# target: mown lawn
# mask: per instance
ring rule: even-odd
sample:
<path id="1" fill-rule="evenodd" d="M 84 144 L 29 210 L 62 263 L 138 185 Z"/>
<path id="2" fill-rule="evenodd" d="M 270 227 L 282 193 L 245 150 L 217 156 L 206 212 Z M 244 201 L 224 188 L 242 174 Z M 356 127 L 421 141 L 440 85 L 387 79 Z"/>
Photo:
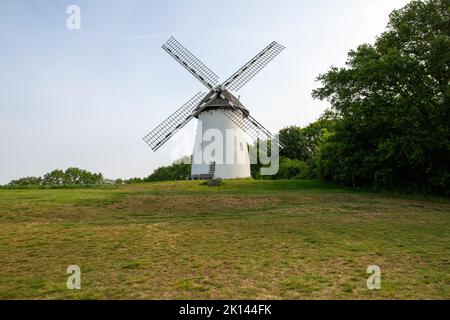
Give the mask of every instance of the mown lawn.
<path id="1" fill-rule="evenodd" d="M 378 299 L 392 298 L 450 299 L 450 200 L 439 198 L 409 198 L 351 191 L 313 181 L 227 181 L 222 187 L 206 187 L 197 182 L 173 182 L 86 189 L 50 189 L 0 190 L 0 299 L 104 299 L 108 298 L 165 299 Z M 379 265 L 382 273 L 382 290 L 369 291 L 366 286 L 368 265 Z M 66 269 L 71 263 L 81 267 L 81 290 L 68 290 Z"/>

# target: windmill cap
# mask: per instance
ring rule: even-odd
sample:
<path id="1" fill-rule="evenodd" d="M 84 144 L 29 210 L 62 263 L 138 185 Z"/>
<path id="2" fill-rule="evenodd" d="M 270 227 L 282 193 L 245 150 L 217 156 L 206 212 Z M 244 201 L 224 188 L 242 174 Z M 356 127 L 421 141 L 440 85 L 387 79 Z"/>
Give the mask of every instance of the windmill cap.
<path id="1" fill-rule="evenodd" d="M 246 118 L 249 114 L 249 110 L 243 106 L 241 102 L 232 94 L 228 91 L 219 87 L 217 87 L 209 93 L 199 104 L 197 108 L 193 111 L 194 117 L 198 117 L 198 115 L 202 112 L 209 110 L 221 109 L 225 108 L 234 109 L 238 109 L 243 112 L 243 113 Z"/>

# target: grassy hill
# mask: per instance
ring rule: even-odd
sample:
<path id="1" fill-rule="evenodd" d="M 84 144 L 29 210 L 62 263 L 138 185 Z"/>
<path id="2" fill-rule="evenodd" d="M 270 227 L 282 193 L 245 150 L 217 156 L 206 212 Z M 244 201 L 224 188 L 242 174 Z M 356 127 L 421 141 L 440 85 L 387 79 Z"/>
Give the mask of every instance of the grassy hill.
<path id="1" fill-rule="evenodd" d="M 312 181 L 227 181 L 221 187 L 207 187 L 191 181 L 141 184 L 87 189 L 46 189 L 0 190 L 0 298 L 37 298 L 87 299 L 108 298 L 169 299 L 247 298 L 266 299 L 342 298 L 346 299 L 417 298 L 450 298 L 450 200 L 440 198 L 422 199 L 358 192 Z M 368 265 L 380 265 L 382 273 L 382 290 L 369 291 L 366 287 Z M 68 290 L 66 269 L 71 263 L 81 267 L 81 290 Z"/>

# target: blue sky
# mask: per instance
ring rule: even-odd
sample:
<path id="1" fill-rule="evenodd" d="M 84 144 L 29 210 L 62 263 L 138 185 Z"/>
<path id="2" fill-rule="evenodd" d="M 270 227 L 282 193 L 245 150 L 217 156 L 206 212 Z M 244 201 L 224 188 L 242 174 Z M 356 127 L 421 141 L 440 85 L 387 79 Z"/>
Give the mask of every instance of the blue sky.
<path id="1" fill-rule="evenodd" d="M 0 185 L 21 176 L 41 175 L 53 169 L 74 166 L 102 173 L 111 178 L 145 177 L 158 166 L 170 163 L 175 156 L 173 146 L 183 144 L 179 155 L 189 153 L 195 129 L 194 120 L 181 134 L 155 153 L 140 139 L 204 87 L 160 48 L 172 34 L 224 80 L 274 39 L 288 48 L 239 92 L 242 101 L 250 110 L 253 116 L 274 132 L 289 125 L 305 125 L 317 118 L 328 104 L 311 99 L 311 91 L 318 85 L 314 79 L 333 65 L 340 66 L 345 63 L 347 51 L 363 43 L 371 43 L 387 24 L 389 12 L 406 4 L 407 0 L 395 0 L 241 1 L 148 1 L 90 0 L 86 1 L 6 0 L 0 3 Z M 67 30 L 66 25 L 66 8 L 73 3 L 81 8 L 81 30 Z"/>

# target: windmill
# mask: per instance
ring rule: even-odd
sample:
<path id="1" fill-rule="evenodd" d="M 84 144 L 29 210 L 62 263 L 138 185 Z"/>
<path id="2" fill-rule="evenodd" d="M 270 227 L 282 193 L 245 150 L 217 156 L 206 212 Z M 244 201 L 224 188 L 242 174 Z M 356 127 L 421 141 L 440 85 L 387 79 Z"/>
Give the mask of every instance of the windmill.
<path id="1" fill-rule="evenodd" d="M 194 145 L 191 178 L 195 180 L 217 178 L 227 179 L 246 178 L 250 177 L 250 163 L 245 133 L 254 140 L 263 139 L 271 140 L 273 144 L 283 147 L 279 140 L 255 119 L 251 116 L 249 111 L 230 91 L 237 92 L 285 48 L 276 42 L 271 43 L 241 68 L 221 84 L 217 84 L 219 77 L 175 39 L 172 37 L 161 47 L 196 78 L 206 86 L 209 92 L 199 92 L 190 99 L 180 108 L 144 137 L 144 140 L 155 152 L 191 120 L 195 118 L 199 119 Z M 224 161 L 207 162 L 203 155 L 211 151 L 211 144 L 216 143 L 212 138 L 209 144 L 204 142 L 204 133 L 211 129 L 225 137 L 232 131 L 234 143 L 222 143 L 220 148 L 213 151 L 216 156 L 221 155 Z"/>

